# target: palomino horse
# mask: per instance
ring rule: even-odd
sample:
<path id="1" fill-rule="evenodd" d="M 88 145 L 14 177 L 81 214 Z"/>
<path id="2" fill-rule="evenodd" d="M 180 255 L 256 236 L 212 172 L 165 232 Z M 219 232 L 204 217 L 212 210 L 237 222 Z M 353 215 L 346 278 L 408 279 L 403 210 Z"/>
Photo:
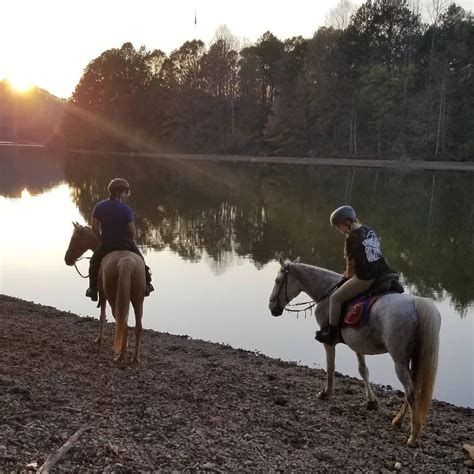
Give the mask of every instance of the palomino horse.
<path id="1" fill-rule="evenodd" d="M 103 336 L 103 331 L 106 318 L 106 303 L 109 302 L 116 322 L 116 329 L 114 343 L 115 360 L 120 361 L 125 359 L 127 349 L 128 331 L 128 319 L 130 303 L 132 303 L 135 315 L 135 345 L 132 362 L 139 362 L 139 347 L 142 325 L 143 304 L 146 284 L 145 279 L 145 265 L 143 259 L 138 255 L 129 251 L 113 251 L 105 256 L 101 263 L 98 282 L 100 310 L 99 335 L 95 342 L 101 343 Z M 88 250 L 94 250 L 100 243 L 92 229 L 87 226 L 83 226 L 76 222 L 74 226 L 74 230 L 65 257 L 66 264 L 71 266 Z"/>
<path id="2" fill-rule="evenodd" d="M 356 353 L 359 366 L 359 372 L 364 382 L 368 408 L 376 408 L 377 400 L 369 384 L 369 373 L 365 363 L 365 355 L 389 353 L 393 359 L 397 376 L 405 390 L 405 400 L 399 412 L 392 421 L 393 427 L 401 427 L 408 406 L 411 416 L 411 430 L 407 445 L 412 447 L 416 446 L 431 402 L 438 361 L 439 333 L 441 321 L 440 314 L 431 300 L 419 297 L 395 293 L 391 293 L 382 296 L 372 305 L 369 322 L 356 329 L 348 326 L 342 327 L 341 331 L 344 342 Z M 273 316 L 280 316 L 287 304 L 303 291 L 317 302 L 315 316 L 319 326 L 324 327 L 328 325 L 329 295 L 342 276 L 326 269 L 299 263 L 299 259 L 292 262 L 280 260 L 280 268 L 270 297 L 269 308 Z M 335 346 L 324 345 L 326 351 L 327 373 L 326 385 L 318 395 L 319 399 L 325 399 L 333 395 L 333 388 L 335 364 Z"/>

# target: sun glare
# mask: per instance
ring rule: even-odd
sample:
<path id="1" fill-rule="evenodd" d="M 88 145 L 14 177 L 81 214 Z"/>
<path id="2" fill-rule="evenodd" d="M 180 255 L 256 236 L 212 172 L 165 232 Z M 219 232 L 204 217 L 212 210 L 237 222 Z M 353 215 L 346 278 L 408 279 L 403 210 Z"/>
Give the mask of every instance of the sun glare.
<path id="1" fill-rule="evenodd" d="M 13 90 L 20 93 L 28 93 L 34 86 L 32 83 L 25 79 L 21 78 L 9 78 L 8 82 Z"/>

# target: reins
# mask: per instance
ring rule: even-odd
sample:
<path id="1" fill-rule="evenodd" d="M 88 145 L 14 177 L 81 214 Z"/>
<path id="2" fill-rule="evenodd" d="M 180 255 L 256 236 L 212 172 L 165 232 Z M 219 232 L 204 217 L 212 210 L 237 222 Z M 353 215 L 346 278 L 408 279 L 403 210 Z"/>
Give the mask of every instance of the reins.
<path id="1" fill-rule="evenodd" d="M 91 257 L 80 257 L 75 261 L 74 266 L 78 274 L 84 279 L 89 278 L 89 275 L 84 276 L 80 271 L 77 266 L 77 262 L 83 259 L 91 259 Z"/>
<path id="2" fill-rule="evenodd" d="M 317 300 L 312 300 L 304 302 L 292 304 L 289 303 L 289 299 L 287 293 L 287 278 L 289 269 L 286 269 L 284 277 L 285 289 L 285 297 L 288 302 L 284 309 L 284 311 L 293 313 L 297 313 L 297 318 L 299 315 L 299 313 L 304 311 L 304 315 L 306 319 L 306 313 L 311 310 L 311 309 L 333 293 L 346 279 L 344 278 L 331 287 L 322 297 Z M 304 308 L 300 309 L 292 309 L 287 307 L 294 307 L 303 306 L 308 305 Z M 278 293 L 281 291 L 281 287 L 283 284 L 282 280 Z"/>

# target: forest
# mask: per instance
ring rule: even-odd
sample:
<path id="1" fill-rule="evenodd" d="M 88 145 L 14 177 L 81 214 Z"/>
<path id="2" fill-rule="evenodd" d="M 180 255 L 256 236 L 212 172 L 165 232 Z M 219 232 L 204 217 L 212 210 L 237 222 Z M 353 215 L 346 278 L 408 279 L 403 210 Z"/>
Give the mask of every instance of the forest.
<path id="1" fill-rule="evenodd" d="M 64 116 L 47 139 L 51 145 L 74 149 L 258 155 L 374 158 L 474 161 L 474 91 L 473 82 L 474 31 L 472 13 L 454 4 L 432 12 L 429 22 L 423 21 L 420 12 L 407 0 L 369 0 L 356 9 L 348 0 L 342 0 L 327 25 L 318 29 L 312 38 L 294 37 L 282 40 L 267 31 L 253 44 L 243 44 L 223 25 L 209 45 L 198 39 L 189 40 L 168 55 L 159 49 L 149 50 L 144 46 L 136 48 L 130 43 L 105 51 L 87 65 L 69 101 L 63 104 Z"/>
<path id="2" fill-rule="evenodd" d="M 188 41 L 168 56 L 159 50 L 136 49 L 129 42 L 118 49 L 107 50 L 88 65 L 72 97 L 73 111 L 65 120 L 63 132 L 69 144 L 76 147 L 210 153 L 261 154 L 296 156 L 350 156 L 470 160 L 474 154 L 474 93 L 472 72 L 474 51 L 472 14 L 452 4 L 429 25 L 422 23 L 420 14 L 413 11 L 404 0 L 375 0 L 366 2 L 351 16 L 349 23 L 320 28 L 311 39 L 296 37 L 282 41 L 267 31 L 256 43 L 239 49 L 238 41 L 224 28 L 217 32 L 215 40 L 207 49 L 201 40 Z"/>

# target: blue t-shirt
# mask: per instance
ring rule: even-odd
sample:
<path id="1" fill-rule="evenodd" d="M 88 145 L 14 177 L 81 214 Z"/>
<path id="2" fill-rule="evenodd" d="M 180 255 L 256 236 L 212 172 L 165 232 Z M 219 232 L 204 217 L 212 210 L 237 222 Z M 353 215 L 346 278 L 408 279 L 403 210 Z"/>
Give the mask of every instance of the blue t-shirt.
<path id="1" fill-rule="evenodd" d="M 133 217 L 132 210 L 119 199 L 113 199 L 110 198 L 97 203 L 93 211 L 92 217 L 98 219 L 101 225 L 102 239 L 103 242 L 119 242 L 128 241 L 132 238 L 127 229 L 127 224 L 133 222 Z"/>

